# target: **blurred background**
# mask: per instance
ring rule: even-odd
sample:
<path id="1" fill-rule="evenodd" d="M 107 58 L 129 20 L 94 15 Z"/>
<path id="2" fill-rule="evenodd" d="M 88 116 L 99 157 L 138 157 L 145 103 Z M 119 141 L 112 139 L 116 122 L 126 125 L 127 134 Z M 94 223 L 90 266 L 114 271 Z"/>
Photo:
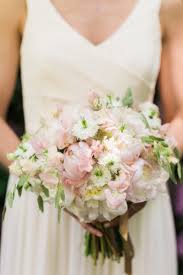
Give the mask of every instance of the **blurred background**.
<path id="1" fill-rule="evenodd" d="M 183 185 L 176 186 L 169 183 L 168 184 L 169 189 L 172 200 L 172 203 L 175 221 L 175 225 L 177 237 L 177 252 L 179 263 L 179 275 L 183 275 Z M 9 108 L 7 120 L 10 125 L 14 130 L 18 136 L 22 136 L 24 132 L 24 120 L 23 113 L 22 98 L 21 87 L 20 72 L 18 75 L 17 82 L 13 98 Z M 0 223 L 2 220 L 2 214 L 5 198 L 6 190 L 8 179 L 8 172 L 1 167 L 0 168 Z M 156 95 L 155 100 L 158 105 L 161 105 L 161 100 Z M 156 94 L 158 95 L 158 91 Z"/>

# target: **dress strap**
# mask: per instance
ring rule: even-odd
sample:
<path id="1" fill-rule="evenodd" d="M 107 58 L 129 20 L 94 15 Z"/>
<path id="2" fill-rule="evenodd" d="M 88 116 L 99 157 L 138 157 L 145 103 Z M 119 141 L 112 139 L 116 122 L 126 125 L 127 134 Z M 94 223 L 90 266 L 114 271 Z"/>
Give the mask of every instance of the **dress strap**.
<path id="1" fill-rule="evenodd" d="M 46 0 L 25 0 L 25 2 L 27 9 L 28 13 L 29 11 L 33 11 L 35 13 L 33 14 L 38 14 L 38 12 L 40 17 L 42 14 L 42 10 L 44 7 L 43 2 Z"/>

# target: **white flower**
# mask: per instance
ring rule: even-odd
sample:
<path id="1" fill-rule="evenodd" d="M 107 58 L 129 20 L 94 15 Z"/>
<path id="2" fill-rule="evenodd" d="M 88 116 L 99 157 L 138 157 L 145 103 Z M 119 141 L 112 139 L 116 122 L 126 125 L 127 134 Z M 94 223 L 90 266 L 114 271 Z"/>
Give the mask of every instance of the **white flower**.
<path id="1" fill-rule="evenodd" d="M 147 122 L 150 127 L 150 128 L 155 129 L 160 129 L 161 125 L 161 119 L 159 117 L 159 109 L 155 104 L 148 102 L 144 102 L 146 103 L 141 104 L 139 107 L 140 110 L 147 121 Z"/>
<path id="2" fill-rule="evenodd" d="M 10 173 L 19 177 L 20 176 L 22 175 L 22 171 L 21 167 L 19 163 L 19 161 L 14 161 L 9 167 Z"/>
<path id="3" fill-rule="evenodd" d="M 179 161 L 179 159 L 173 156 L 170 156 L 168 159 L 169 162 L 176 165 Z"/>
<path id="4" fill-rule="evenodd" d="M 64 205 L 65 207 L 69 207 L 73 202 L 75 198 L 75 194 L 72 189 L 64 185 L 63 184 L 64 192 Z"/>
<path id="5" fill-rule="evenodd" d="M 104 139 L 103 142 L 105 152 L 109 152 L 116 156 L 117 157 L 119 157 L 120 156 L 121 144 L 119 137 L 119 135 L 117 136 L 113 136 L 112 138 Z"/>
<path id="6" fill-rule="evenodd" d="M 53 145 L 53 146 L 48 147 L 48 148 L 46 152 L 46 154 L 48 162 L 50 161 L 57 160 L 61 160 L 59 161 L 63 160 L 63 154 L 59 152 L 58 153 L 57 147 Z"/>
<path id="7" fill-rule="evenodd" d="M 84 201 L 96 200 L 97 201 L 103 201 L 105 199 L 105 195 L 104 190 L 105 192 L 105 187 L 95 186 L 89 185 L 86 189 L 83 196 Z"/>
<path id="8" fill-rule="evenodd" d="M 40 170 L 42 166 L 42 162 L 40 161 L 36 161 L 29 159 L 20 159 L 20 161 L 19 162 L 23 173 L 25 173 L 29 175 L 33 176 Z"/>
<path id="9" fill-rule="evenodd" d="M 21 143 L 18 147 L 16 151 L 12 154 L 9 156 L 15 158 L 13 159 L 21 158 L 28 159 L 35 154 L 35 151 L 33 147 L 29 142 L 24 142 L 26 143 Z"/>
<path id="10" fill-rule="evenodd" d="M 161 119 L 159 118 L 153 117 L 155 118 L 147 118 L 148 123 L 151 128 L 154 129 L 160 129 L 161 125 Z"/>
<path id="11" fill-rule="evenodd" d="M 127 195 L 127 199 L 135 203 L 147 201 L 155 198 L 160 192 L 165 191 L 166 187 L 166 183 L 169 177 L 168 173 L 163 169 L 158 166 L 151 166 L 146 162 L 142 159 L 139 159 L 133 166 L 132 164 L 132 169 L 134 172 L 134 176 L 132 180 L 132 184 L 129 189 Z"/>
<path id="12" fill-rule="evenodd" d="M 109 169 L 105 167 L 98 165 L 96 165 L 92 171 L 91 173 L 90 180 L 95 186 L 101 187 L 106 185 L 111 179 L 111 175 Z"/>
<path id="13" fill-rule="evenodd" d="M 75 137 L 81 140 L 85 140 L 89 138 L 94 137 L 97 132 L 99 128 L 98 124 L 96 120 L 90 113 L 85 113 L 87 114 L 82 115 L 79 120 L 73 127 L 73 128 L 72 132 Z"/>
<path id="14" fill-rule="evenodd" d="M 121 160 L 125 162 L 130 162 L 135 160 L 138 159 L 140 155 L 143 150 L 143 146 L 141 142 L 137 140 L 133 139 L 133 143 L 126 143 L 124 147 L 121 151 Z"/>
<path id="15" fill-rule="evenodd" d="M 108 207 L 114 210 L 119 210 L 119 209 L 123 212 L 122 214 L 126 212 L 127 208 L 126 197 L 126 193 L 122 193 L 115 191 L 111 191 L 110 189 L 106 189 L 105 192 L 106 198 L 106 202 Z"/>
<path id="16" fill-rule="evenodd" d="M 98 160 L 98 162 L 100 165 L 108 167 L 112 172 L 116 172 L 120 169 L 121 165 L 120 161 L 121 161 L 119 154 L 115 154 L 112 152 L 106 152 L 102 154 Z"/>
<path id="17" fill-rule="evenodd" d="M 116 96 L 111 93 L 107 95 L 103 98 L 104 104 L 107 108 L 111 108 L 122 107 L 122 105 L 121 98 Z"/>
<path id="18" fill-rule="evenodd" d="M 150 102 L 147 102 L 140 104 L 139 109 L 142 113 L 143 112 L 146 116 L 151 117 L 159 117 L 159 110 L 158 106 Z"/>
<path id="19" fill-rule="evenodd" d="M 87 200 L 86 204 L 88 208 L 94 208 L 95 209 L 99 207 L 99 201 L 93 200 L 92 199 L 88 201 Z"/>
<path id="20" fill-rule="evenodd" d="M 140 114 L 135 111 L 134 111 L 131 109 L 127 109 L 124 111 L 123 118 L 123 123 L 124 123 L 126 127 L 124 128 L 132 135 L 140 136 L 144 135 L 148 135 L 149 134 L 149 130 L 145 124 Z"/>
<path id="21" fill-rule="evenodd" d="M 143 145 L 140 139 L 138 138 L 133 137 L 128 131 L 124 131 L 123 133 L 119 133 L 118 137 L 117 135 L 114 142 L 107 142 L 108 149 L 109 148 L 111 148 L 112 152 L 121 159 L 120 160 L 125 162 L 132 161 L 137 158 L 138 158 L 141 153 L 143 149 Z"/>

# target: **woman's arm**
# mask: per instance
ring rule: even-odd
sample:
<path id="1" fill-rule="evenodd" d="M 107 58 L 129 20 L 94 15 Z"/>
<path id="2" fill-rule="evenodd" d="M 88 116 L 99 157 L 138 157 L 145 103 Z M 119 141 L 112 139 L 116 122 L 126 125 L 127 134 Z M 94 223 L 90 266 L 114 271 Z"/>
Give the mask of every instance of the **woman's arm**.
<path id="1" fill-rule="evenodd" d="M 7 153 L 15 149 L 19 142 L 17 137 L 5 122 L 7 110 L 12 96 L 15 84 L 19 59 L 20 35 L 21 19 L 23 12 L 24 5 L 22 0 L 16 0 L 12 1 L 8 0 L 0 0 L 0 163 L 7 167 L 9 163 L 6 157 Z"/>
<path id="2" fill-rule="evenodd" d="M 179 150 L 183 153 L 183 3 L 179 0 L 170 0 L 165 4 L 163 6 L 161 12 L 161 18 L 163 37 L 163 44 L 162 59 L 160 75 L 159 80 L 159 84 L 162 102 L 163 107 L 166 121 L 170 121 L 169 134 L 172 136 L 174 136 L 177 142 Z"/>

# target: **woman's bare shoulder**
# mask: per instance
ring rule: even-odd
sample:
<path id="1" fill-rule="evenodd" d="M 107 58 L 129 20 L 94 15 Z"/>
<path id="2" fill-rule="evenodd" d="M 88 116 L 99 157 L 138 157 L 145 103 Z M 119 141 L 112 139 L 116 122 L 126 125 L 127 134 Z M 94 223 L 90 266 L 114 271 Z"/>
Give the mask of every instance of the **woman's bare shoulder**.
<path id="1" fill-rule="evenodd" d="M 25 0 L 0 0 L 0 29 L 1 31 L 12 30 L 21 29 L 21 23 L 23 19 L 25 16 L 26 7 Z"/>
<path id="2" fill-rule="evenodd" d="M 163 34 L 167 36 L 171 36 L 171 35 L 175 34 L 180 31 L 183 33 L 183 1 L 181 0 L 163 0 L 160 14 L 163 33 Z"/>

